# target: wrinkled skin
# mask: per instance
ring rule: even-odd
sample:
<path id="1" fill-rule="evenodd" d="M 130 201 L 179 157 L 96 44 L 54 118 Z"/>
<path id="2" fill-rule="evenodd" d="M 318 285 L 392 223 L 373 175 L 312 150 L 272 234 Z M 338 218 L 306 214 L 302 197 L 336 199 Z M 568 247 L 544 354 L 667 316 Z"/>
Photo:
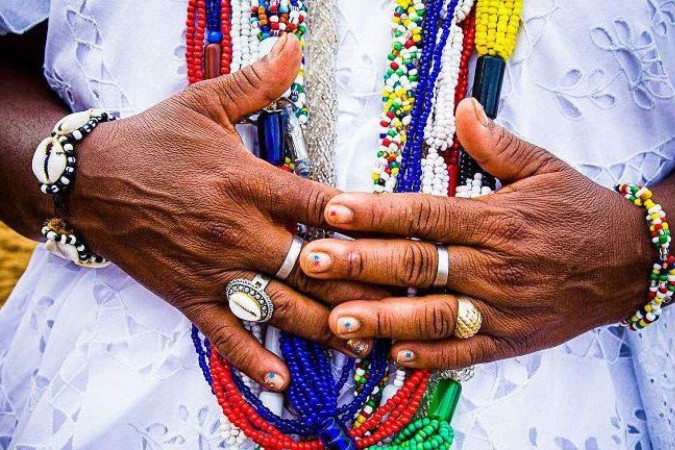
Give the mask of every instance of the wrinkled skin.
<path id="1" fill-rule="evenodd" d="M 246 150 L 234 126 L 240 119 L 270 104 L 289 87 L 299 69 L 301 54 L 297 39 L 289 37 L 280 40 L 271 56 L 234 74 L 200 83 L 134 117 L 101 125 L 78 147 L 78 172 L 74 191 L 68 196 L 69 220 L 96 251 L 112 260 L 135 279 L 183 312 L 235 366 L 271 389 L 285 389 L 289 380 L 288 369 L 280 359 L 260 345 L 240 324 L 227 307 L 224 294 L 228 281 L 241 277 L 252 279 L 256 271 L 274 275 L 282 264 L 291 242 L 290 224 L 324 225 L 322 211 L 327 201 L 339 191 L 284 172 L 258 159 Z M 344 298 L 376 298 L 384 295 L 381 289 L 358 283 L 316 282 L 297 269 L 285 283 L 273 281 L 267 289 L 276 307 L 271 325 L 352 354 L 355 345 L 333 336 L 327 326 L 329 308 L 308 296 L 330 304 Z"/>
<path id="2" fill-rule="evenodd" d="M 467 99 L 457 109 L 458 135 L 465 149 L 489 172 L 500 179 L 505 186 L 495 194 L 475 199 L 445 198 L 414 194 L 395 195 L 341 194 L 329 200 L 325 215 L 327 223 L 345 230 L 400 236 L 394 239 L 365 239 L 354 241 L 324 240 L 311 243 L 303 251 L 301 262 L 304 272 L 319 279 L 352 280 L 395 286 L 432 287 L 439 263 L 435 242 L 448 245 L 451 271 L 447 287 L 451 292 L 470 296 L 484 318 L 480 334 L 465 341 L 453 337 L 457 306 L 456 295 L 438 293 L 416 298 L 389 298 L 379 301 L 357 301 L 340 304 L 331 312 L 330 325 L 336 335 L 345 338 L 389 337 L 397 339 L 391 354 L 403 366 L 419 368 L 455 368 L 515 356 L 558 345 L 594 327 L 621 321 L 646 301 L 647 275 L 658 254 L 651 247 L 642 211 L 612 191 L 601 187 L 543 149 L 521 140 L 489 120 L 478 103 Z M 658 199 L 672 198 L 673 182 L 668 180 Z M 415 236 L 420 242 L 402 239 Z"/>

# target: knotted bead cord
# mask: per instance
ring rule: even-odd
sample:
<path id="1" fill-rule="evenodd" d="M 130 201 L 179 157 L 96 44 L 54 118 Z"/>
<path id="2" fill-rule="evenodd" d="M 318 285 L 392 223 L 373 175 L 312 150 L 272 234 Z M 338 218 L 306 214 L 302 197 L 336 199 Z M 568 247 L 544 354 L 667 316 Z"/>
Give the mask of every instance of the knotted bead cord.
<path id="1" fill-rule="evenodd" d="M 463 30 L 460 25 L 465 19 L 472 8 L 474 0 L 460 0 L 455 8 L 449 34 L 448 41 L 443 50 L 440 62 L 440 75 L 434 87 L 433 107 L 424 130 L 424 135 L 427 151 L 422 161 L 422 179 L 421 192 L 439 196 L 447 196 L 450 184 L 450 176 L 447 163 L 441 154 L 448 151 L 452 145 L 455 132 L 455 100 L 459 79 L 464 37 Z"/>

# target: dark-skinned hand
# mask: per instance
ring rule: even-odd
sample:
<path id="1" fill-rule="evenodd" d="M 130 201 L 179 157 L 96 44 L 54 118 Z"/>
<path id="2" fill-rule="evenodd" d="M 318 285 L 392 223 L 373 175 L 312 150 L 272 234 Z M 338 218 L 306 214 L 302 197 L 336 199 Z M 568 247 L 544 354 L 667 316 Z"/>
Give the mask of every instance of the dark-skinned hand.
<path id="1" fill-rule="evenodd" d="M 96 252 L 108 258 L 141 283 L 184 313 L 235 366 L 258 382 L 278 391 L 287 387 L 290 377 L 284 362 L 257 342 L 228 309 L 224 295 L 227 284 L 235 278 L 252 279 L 257 271 L 274 276 L 284 260 L 292 241 L 289 224 L 325 225 L 321 214 L 326 204 L 339 191 L 285 172 L 253 156 L 244 146 L 233 125 L 246 116 L 266 107 L 286 91 L 298 72 L 302 56 L 296 37 L 281 38 L 271 55 L 237 73 L 202 82 L 136 116 L 101 125 L 78 148 L 78 172 L 74 190 L 69 196 L 69 220 Z M 320 282 L 307 277 L 297 267 L 286 283 L 272 281 L 267 289 L 276 307 L 270 325 L 352 354 L 359 345 L 335 337 L 328 328 L 329 306 L 344 298 L 372 298 L 384 296 L 382 289 L 355 282 Z"/>
<path id="2" fill-rule="evenodd" d="M 388 239 L 330 240 L 315 241 L 304 248 L 301 262 L 304 273 L 321 280 L 352 280 L 394 286 L 414 286 L 423 290 L 431 287 L 437 274 L 438 255 L 434 242 L 449 246 L 450 276 L 446 289 L 456 294 L 435 293 L 413 298 L 389 298 L 378 301 L 356 301 L 339 304 L 330 314 L 330 327 L 341 338 L 396 338 L 391 354 L 401 366 L 417 368 L 457 368 L 524 354 L 560 344 L 592 328 L 622 320 L 645 302 L 646 278 L 656 254 L 650 245 L 642 211 L 615 193 L 596 184 L 547 151 L 519 139 L 491 121 L 477 102 L 468 98 L 460 104 L 457 113 L 458 135 L 462 144 L 484 169 L 502 181 L 504 187 L 492 195 L 471 199 L 435 197 L 422 194 L 341 194 L 329 200 L 325 213 L 326 222 L 349 232 L 379 233 Z M 464 341 L 453 337 L 458 294 L 468 295 L 482 314 L 483 324 L 479 334 Z"/>

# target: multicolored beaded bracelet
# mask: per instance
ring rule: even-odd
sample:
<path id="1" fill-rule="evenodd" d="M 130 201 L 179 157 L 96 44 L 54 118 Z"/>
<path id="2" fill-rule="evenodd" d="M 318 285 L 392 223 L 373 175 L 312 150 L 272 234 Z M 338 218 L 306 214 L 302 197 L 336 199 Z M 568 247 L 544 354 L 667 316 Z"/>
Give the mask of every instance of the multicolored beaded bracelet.
<path id="1" fill-rule="evenodd" d="M 675 291 L 675 256 L 669 255 L 670 251 L 671 235 L 666 215 L 661 206 L 653 200 L 653 194 L 648 188 L 633 184 L 620 184 L 614 189 L 635 205 L 643 207 L 647 213 L 646 217 L 649 227 L 652 243 L 659 253 L 659 259 L 654 265 L 650 277 L 650 284 L 648 292 L 649 302 L 632 315 L 621 323 L 635 331 L 646 327 L 657 321 L 661 314 L 663 305 L 670 302 Z"/>
<path id="2" fill-rule="evenodd" d="M 114 116 L 106 111 L 90 109 L 86 111 L 78 112 L 66 116 L 55 125 L 50 136 L 42 141 L 37 147 L 32 160 L 32 170 L 40 185 L 40 190 L 44 193 L 52 196 L 57 203 L 57 210 L 63 195 L 71 185 L 74 179 L 77 158 L 75 152 L 75 145 L 94 130 L 100 123 L 115 120 Z M 41 231 L 47 241 L 45 248 L 51 253 L 64 259 L 71 261 L 80 266 L 91 268 L 100 268 L 110 265 L 108 261 L 92 252 L 82 239 L 77 237 L 72 228 L 62 219 L 57 217 L 47 220 Z"/>

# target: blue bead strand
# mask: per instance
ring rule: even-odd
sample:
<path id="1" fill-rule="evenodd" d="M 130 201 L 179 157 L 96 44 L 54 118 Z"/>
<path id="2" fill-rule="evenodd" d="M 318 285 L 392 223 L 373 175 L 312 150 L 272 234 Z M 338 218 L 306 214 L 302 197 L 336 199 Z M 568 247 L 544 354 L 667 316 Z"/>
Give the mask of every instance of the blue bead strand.
<path id="1" fill-rule="evenodd" d="M 412 122 L 408 134 L 408 139 L 403 151 L 400 171 L 396 188 L 396 192 L 413 192 L 413 187 L 409 176 L 410 166 L 414 160 L 421 159 L 421 148 L 419 151 L 414 144 L 415 138 L 420 128 L 419 123 L 419 119 L 423 113 L 424 99 L 427 88 L 429 71 L 430 73 L 433 52 L 436 42 L 438 29 L 435 25 L 439 19 L 442 6 L 444 0 L 431 0 L 427 7 L 427 14 L 424 25 L 425 33 L 423 38 L 424 42 L 420 59 L 418 73 L 419 81 L 416 92 L 412 115 Z"/>
<path id="2" fill-rule="evenodd" d="M 208 384 L 212 387 L 213 383 L 208 363 L 209 356 L 206 349 L 210 348 L 209 347 L 208 340 L 205 339 L 203 346 L 202 341 L 199 335 L 199 331 L 197 327 L 193 325 L 192 327 L 191 334 L 192 340 L 196 351 L 198 355 L 198 362 L 203 375 Z"/>
<path id="3" fill-rule="evenodd" d="M 223 37 L 221 29 L 221 0 L 206 0 L 206 8 L 207 30 L 208 30 L 207 39 L 209 43 L 219 43 L 222 41 Z"/>
<path id="4" fill-rule="evenodd" d="M 429 35 L 425 35 L 425 43 L 420 64 L 420 81 L 417 91 L 412 115 L 413 117 L 408 140 L 404 149 L 397 188 L 397 192 L 418 192 L 421 185 L 421 163 L 424 146 L 424 130 L 433 107 L 433 98 L 435 91 L 435 87 L 441 68 L 441 58 L 449 36 L 455 9 L 459 0 L 450 0 L 447 7 L 446 15 L 440 28 L 441 35 L 439 40 L 438 33 L 439 29 L 436 25 L 440 19 L 440 14 L 445 0 L 433 1 L 424 29 L 430 31 Z"/>

